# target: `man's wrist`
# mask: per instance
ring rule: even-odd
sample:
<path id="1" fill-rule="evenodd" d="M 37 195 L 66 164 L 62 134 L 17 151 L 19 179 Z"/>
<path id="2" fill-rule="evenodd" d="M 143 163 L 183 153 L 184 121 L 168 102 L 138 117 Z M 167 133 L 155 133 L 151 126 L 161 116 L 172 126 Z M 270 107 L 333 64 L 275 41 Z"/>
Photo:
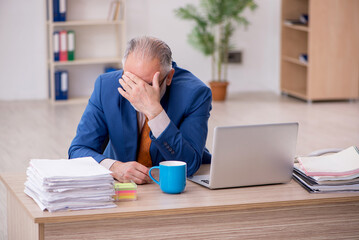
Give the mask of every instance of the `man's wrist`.
<path id="1" fill-rule="evenodd" d="M 150 128 L 154 137 L 157 138 L 161 135 L 163 131 L 167 128 L 170 122 L 170 120 L 165 110 L 162 110 L 162 112 L 156 116 L 156 117 L 151 120 L 148 121 L 148 125 Z"/>
<path id="2" fill-rule="evenodd" d="M 116 160 L 111 159 L 107 158 L 105 159 L 104 159 L 100 162 L 100 166 L 101 165 L 107 169 L 111 170 L 111 168 L 116 161 Z"/>
<path id="3" fill-rule="evenodd" d="M 151 120 L 158 116 L 163 110 L 162 106 L 160 105 L 162 104 L 158 104 L 158 106 L 157 106 L 151 111 L 150 111 L 146 114 L 145 114 L 148 119 Z"/>

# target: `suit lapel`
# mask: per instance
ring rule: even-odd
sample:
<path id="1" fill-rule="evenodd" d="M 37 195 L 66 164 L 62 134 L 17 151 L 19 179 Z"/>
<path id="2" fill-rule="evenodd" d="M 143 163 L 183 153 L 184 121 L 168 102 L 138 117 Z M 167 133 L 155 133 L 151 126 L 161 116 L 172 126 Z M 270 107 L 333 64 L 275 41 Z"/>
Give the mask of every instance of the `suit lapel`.
<path id="1" fill-rule="evenodd" d="M 124 147 L 124 156 L 120 156 L 127 161 L 131 161 L 136 160 L 137 150 L 138 133 L 137 114 L 135 110 L 131 105 L 126 99 L 121 97 L 120 104 L 119 108 L 121 112 L 121 118 L 122 126 L 118 127 L 123 129 L 123 136 L 121 140 Z"/>

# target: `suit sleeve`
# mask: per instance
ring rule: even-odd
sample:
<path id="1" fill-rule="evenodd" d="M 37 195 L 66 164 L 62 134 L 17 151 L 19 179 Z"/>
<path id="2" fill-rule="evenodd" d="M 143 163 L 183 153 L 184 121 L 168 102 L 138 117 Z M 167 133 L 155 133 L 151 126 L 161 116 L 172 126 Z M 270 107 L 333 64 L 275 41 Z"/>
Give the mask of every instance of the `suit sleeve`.
<path id="1" fill-rule="evenodd" d="M 208 121 L 210 114 L 212 97 L 211 92 L 207 87 L 203 87 L 202 89 L 192 96 L 192 104 L 187 111 L 183 120 L 178 127 L 171 121 L 167 127 L 158 138 L 151 137 L 152 141 L 156 146 L 165 160 L 177 160 L 187 162 L 187 175 L 190 176 L 194 174 L 199 168 L 202 162 L 202 156 L 204 151 L 208 130 Z"/>
<path id="2" fill-rule="evenodd" d="M 97 162 L 100 162 L 107 157 L 102 154 L 101 147 L 108 135 L 107 125 L 102 107 L 101 100 L 101 85 L 102 83 L 101 76 L 99 76 L 95 83 L 94 90 L 90 98 L 87 106 L 79 123 L 77 130 L 76 135 L 72 142 L 68 152 L 70 160 L 72 158 L 85 157 L 90 156 L 94 158 Z"/>

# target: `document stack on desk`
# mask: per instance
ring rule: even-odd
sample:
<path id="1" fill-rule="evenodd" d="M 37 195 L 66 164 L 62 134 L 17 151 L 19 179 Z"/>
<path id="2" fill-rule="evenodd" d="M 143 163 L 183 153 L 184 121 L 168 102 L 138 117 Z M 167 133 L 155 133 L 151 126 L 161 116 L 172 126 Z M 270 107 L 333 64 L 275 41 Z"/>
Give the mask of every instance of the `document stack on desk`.
<path id="1" fill-rule="evenodd" d="M 36 202 L 42 210 L 46 209 L 51 212 L 61 210 L 76 210 L 85 209 L 106 208 L 115 207 L 112 197 L 114 195 L 113 182 L 113 178 L 110 174 L 111 172 L 99 164 L 90 156 L 85 158 L 52 160 L 42 159 L 32 159 L 27 170 L 27 179 L 24 192 Z"/>
<path id="2" fill-rule="evenodd" d="M 357 147 L 353 146 L 334 154 L 322 156 L 310 157 L 297 157 L 299 164 L 295 164 L 293 175 L 294 179 L 310 192 L 327 192 L 350 191 L 359 191 L 359 151 Z"/>

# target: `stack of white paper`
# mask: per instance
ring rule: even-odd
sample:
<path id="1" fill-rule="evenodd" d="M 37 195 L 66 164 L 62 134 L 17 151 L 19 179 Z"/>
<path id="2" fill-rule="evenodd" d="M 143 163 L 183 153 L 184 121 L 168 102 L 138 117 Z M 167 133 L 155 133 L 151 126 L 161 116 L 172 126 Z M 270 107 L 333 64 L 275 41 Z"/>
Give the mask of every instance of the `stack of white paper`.
<path id="1" fill-rule="evenodd" d="M 298 157 L 299 164 L 295 164 L 293 175 L 295 180 L 296 180 L 308 190 L 311 192 L 320 192 L 343 191 L 359 191 L 359 151 L 357 147 L 353 146 L 334 154 L 314 157 Z"/>
<path id="2" fill-rule="evenodd" d="M 52 160 L 42 159 L 32 159 L 27 170 L 27 179 L 24 192 L 31 197 L 32 197 L 42 210 L 46 209 L 51 212 L 61 210 L 74 210 L 85 209 L 106 208 L 115 207 L 112 197 L 114 195 L 113 182 L 113 178 L 110 174 L 111 172 L 99 164 L 90 156 L 85 158 Z"/>

